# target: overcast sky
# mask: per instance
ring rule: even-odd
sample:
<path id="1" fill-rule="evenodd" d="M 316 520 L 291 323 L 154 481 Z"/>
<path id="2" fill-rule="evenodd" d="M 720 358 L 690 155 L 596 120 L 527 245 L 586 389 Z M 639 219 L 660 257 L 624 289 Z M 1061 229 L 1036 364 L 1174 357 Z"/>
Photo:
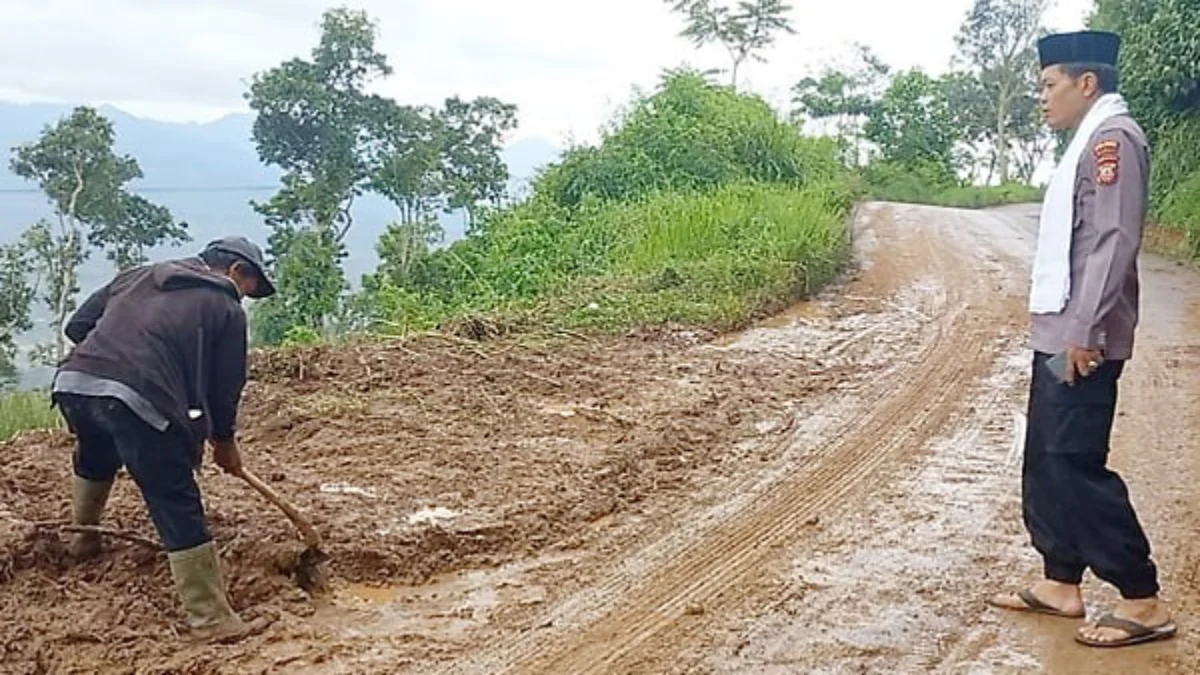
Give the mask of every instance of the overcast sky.
<path id="1" fill-rule="evenodd" d="M 542 136 L 559 143 L 569 137 L 590 141 L 616 105 L 626 102 L 633 86 L 652 87 L 662 69 L 688 63 L 701 67 L 726 67 L 728 59 L 719 47 L 697 51 L 677 35 L 682 23 L 661 0 L 360 0 L 347 5 L 367 10 L 380 24 L 380 49 L 388 55 L 396 73 L 376 90 L 408 103 L 436 103 L 451 95 L 492 95 L 519 105 L 521 126 L 515 137 Z M 242 96 L 251 75 L 292 56 L 307 56 L 317 37 L 317 22 L 328 0 L 4 0 L 0 26 L 0 100 L 110 103 L 137 115 L 168 120 L 206 121 L 245 108 Z M 786 106 L 789 86 L 833 59 L 843 58 L 852 42 L 864 42 L 895 67 L 920 66 L 937 73 L 946 69 L 953 49 L 953 38 L 972 0 L 792 0 L 797 35 L 782 38 L 764 63 L 744 66 L 742 85 Z M 1055 29 L 1079 29 L 1092 0 L 1056 0 L 1047 21 Z"/>

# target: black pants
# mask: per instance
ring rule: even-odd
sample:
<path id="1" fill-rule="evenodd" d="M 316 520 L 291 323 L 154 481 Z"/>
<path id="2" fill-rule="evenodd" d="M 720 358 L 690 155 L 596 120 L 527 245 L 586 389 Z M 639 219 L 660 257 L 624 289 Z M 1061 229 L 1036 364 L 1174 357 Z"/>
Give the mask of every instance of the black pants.
<path id="1" fill-rule="evenodd" d="M 1150 557 L 1150 546 L 1130 502 L 1127 489 L 1120 476 L 1107 468 L 1111 432 L 1117 400 L 1118 382 L 1124 367 L 1124 361 L 1106 361 L 1089 377 L 1076 377 L 1074 385 L 1061 384 L 1044 364 L 1051 355 L 1034 353 L 1023 471 L 1023 515 L 1035 549 L 1044 557 L 1046 579 L 1072 584 L 1080 584 L 1085 568 L 1116 587 L 1126 599 L 1152 598 L 1159 592 L 1156 567 Z"/>
<path id="2" fill-rule="evenodd" d="M 78 440 L 72 462 L 75 474 L 84 479 L 101 482 L 112 481 L 123 464 L 139 488 L 147 505 L 150 516 L 167 552 L 187 549 L 211 541 L 200 493 L 193 471 L 193 451 L 173 427 L 161 433 L 145 423 L 122 402 L 113 398 L 58 394 L 54 397 L 68 425 Z"/>

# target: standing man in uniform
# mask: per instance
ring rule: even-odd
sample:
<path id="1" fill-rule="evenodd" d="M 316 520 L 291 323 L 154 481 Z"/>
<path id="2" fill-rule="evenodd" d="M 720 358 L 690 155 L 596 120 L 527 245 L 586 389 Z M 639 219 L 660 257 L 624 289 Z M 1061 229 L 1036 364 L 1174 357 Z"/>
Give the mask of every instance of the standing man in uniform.
<path id="1" fill-rule="evenodd" d="M 1075 639 L 1088 646 L 1115 647 L 1168 638 L 1177 632 L 1167 608 L 1158 597 L 1159 583 L 1148 540 L 1130 503 L 1126 484 L 1107 465 L 1119 380 L 1126 362 L 1132 357 L 1139 306 L 1138 257 L 1147 210 L 1150 161 L 1147 139 L 1118 92 L 1118 35 L 1087 31 L 1047 36 L 1039 42 L 1043 110 L 1050 127 L 1075 134 L 1050 183 L 1042 209 L 1030 299 L 1033 363 L 1023 470 L 1023 514 L 1033 545 L 1044 560 L 1044 580 L 1018 593 L 995 596 L 990 602 L 1003 608 L 1077 618 L 1086 616 L 1080 587 L 1085 569 L 1118 588 L 1123 598 L 1112 612 L 1079 629 Z"/>
<path id="2" fill-rule="evenodd" d="M 140 490 L 165 550 L 193 639 L 225 641 L 241 638 L 259 627 L 244 623 L 229 605 L 194 472 L 201 463 L 205 441 L 211 441 L 215 462 L 229 473 L 240 471 L 241 457 L 234 437 L 238 407 L 247 375 L 247 324 L 242 297 L 263 298 L 275 293 L 259 247 L 240 236 L 213 241 L 197 257 L 167 261 L 125 271 L 89 297 L 68 321 L 64 332 L 76 346 L 57 371 L 52 396 L 77 440 L 73 461 L 72 521 L 80 525 L 98 525 L 118 470 L 124 465 Z M 102 542 L 96 533 L 83 533 L 71 543 L 76 560 L 99 555 Z"/>

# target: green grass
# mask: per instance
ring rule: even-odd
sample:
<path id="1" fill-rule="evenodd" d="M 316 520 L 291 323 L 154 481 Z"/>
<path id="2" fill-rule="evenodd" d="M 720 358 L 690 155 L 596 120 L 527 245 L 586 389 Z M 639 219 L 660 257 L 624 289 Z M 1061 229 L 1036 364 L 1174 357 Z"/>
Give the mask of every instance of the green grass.
<path id="1" fill-rule="evenodd" d="M 1009 184 L 998 186 L 970 186 L 932 187 L 917 183 L 904 182 L 871 187 L 868 192 L 873 200 L 920 204 L 958 208 L 976 209 L 1011 204 L 1040 202 L 1043 197 L 1043 189 L 1021 184 Z"/>
<path id="2" fill-rule="evenodd" d="M 397 332 L 426 329 L 463 316 L 490 315 L 502 321 L 548 327 L 612 331 L 663 324 L 698 324 L 725 329 L 801 298 L 828 281 L 840 268 L 846 257 L 846 223 L 853 200 L 849 186 L 839 181 L 801 188 L 753 183 L 734 184 L 703 192 L 657 192 L 632 201 L 587 203 L 568 211 L 542 202 L 530 202 L 495 221 L 486 235 L 434 255 L 428 277 L 437 281 L 416 288 L 387 284 L 364 303 L 377 313 L 377 328 Z"/>
<path id="3" fill-rule="evenodd" d="M 861 191 L 872 200 L 974 209 L 1010 204 L 1040 202 L 1044 195 L 1043 189 L 1024 184 L 1012 182 L 997 186 L 962 185 L 947 168 L 930 165 L 909 166 L 893 162 L 878 162 L 864 169 L 858 179 L 861 183 Z"/>
<path id="4" fill-rule="evenodd" d="M 61 419 L 56 410 L 50 408 L 48 398 L 45 392 L 16 392 L 14 393 L 0 394 L 0 442 L 9 440 L 17 433 L 28 430 L 57 428 L 61 426 Z"/>
<path id="5" fill-rule="evenodd" d="M 1042 189 L 1022 184 L 1007 184 L 1000 186 L 965 186 L 950 188 L 934 194 L 932 204 L 951 207 L 975 209 L 1011 204 L 1030 203 L 1041 203 L 1044 193 Z"/>
<path id="6" fill-rule="evenodd" d="M 1181 183 L 1167 195 L 1160 207 L 1156 209 L 1157 218 L 1164 226 L 1184 231 L 1186 240 L 1185 255 L 1193 259 L 1200 256 L 1200 170 Z"/>

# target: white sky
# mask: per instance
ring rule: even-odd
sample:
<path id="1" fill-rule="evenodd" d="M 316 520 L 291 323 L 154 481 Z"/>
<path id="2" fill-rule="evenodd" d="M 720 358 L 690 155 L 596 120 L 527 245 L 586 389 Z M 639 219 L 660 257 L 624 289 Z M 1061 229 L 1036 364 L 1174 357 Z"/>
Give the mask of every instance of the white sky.
<path id="1" fill-rule="evenodd" d="M 652 87 L 663 69 L 687 63 L 704 68 L 728 66 L 720 46 L 697 51 L 677 35 L 683 23 L 662 0 L 347 0 L 349 6 L 367 10 L 380 24 L 380 46 L 397 72 L 376 89 L 406 103 L 437 103 L 449 95 L 492 95 L 518 105 L 521 125 L 515 137 L 543 136 L 559 144 L 568 138 L 591 141 L 616 106 L 628 100 L 633 86 Z M 307 56 L 317 37 L 317 21 L 330 0 L 4 0 L 0 22 L 0 100 L 110 103 L 137 115 L 175 121 L 205 121 L 245 108 L 242 96 L 251 75 L 293 56 Z M 921 66 L 933 72 L 945 71 L 953 50 L 953 38 L 972 0 L 792 0 L 797 36 L 783 36 L 764 63 L 744 65 L 741 86 L 761 93 L 777 106 L 787 106 L 791 85 L 833 59 L 844 57 L 853 41 L 868 45 L 893 67 Z M 1056 0 L 1047 19 L 1052 29 L 1080 29 L 1092 0 Z"/>

